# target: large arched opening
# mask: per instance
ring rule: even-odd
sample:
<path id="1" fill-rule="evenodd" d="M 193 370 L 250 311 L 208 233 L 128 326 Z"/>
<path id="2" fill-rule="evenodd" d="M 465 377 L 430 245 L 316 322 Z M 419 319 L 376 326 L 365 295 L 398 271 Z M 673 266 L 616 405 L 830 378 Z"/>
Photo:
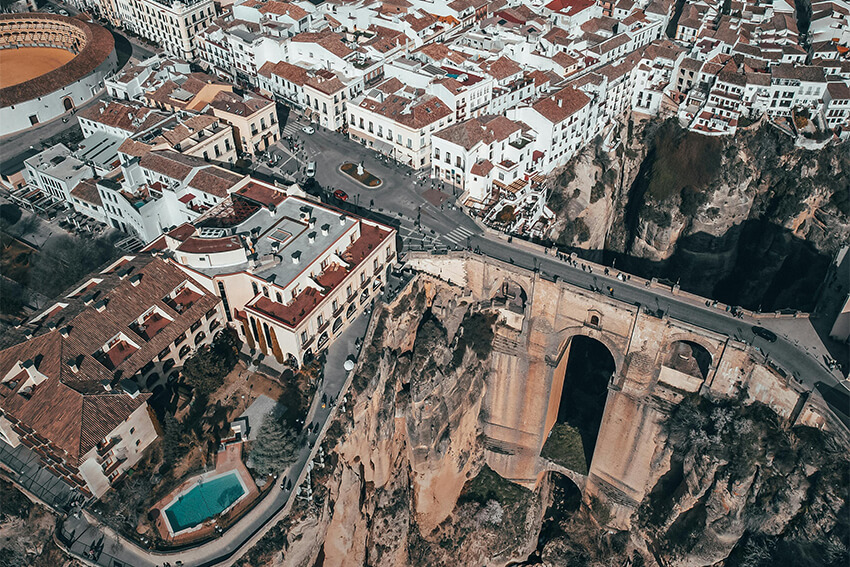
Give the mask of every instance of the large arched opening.
<path id="1" fill-rule="evenodd" d="M 616 371 L 615 359 L 608 347 L 597 339 L 582 335 L 575 335 L 569 339 L 564 353 L 555 371 L 554 384 L 561 384 L 560 391 L 555 386 L 550 401 L 550 415 L 547 421 L 547 437 L 540 455 L 579 474 L 587 474 L 590 468 L 592 457 L 604 413 L 610 379 Z"/>
<path id="2" fill-rule="evenodd" d="M 670 344 L 664 360 L 664 366 L 674 369 L 685 374 L 705 380 L 708 376 L 712 362 L 712 354 L 703 346 L 693 341 L 685 340 L 679 340 Z"/>

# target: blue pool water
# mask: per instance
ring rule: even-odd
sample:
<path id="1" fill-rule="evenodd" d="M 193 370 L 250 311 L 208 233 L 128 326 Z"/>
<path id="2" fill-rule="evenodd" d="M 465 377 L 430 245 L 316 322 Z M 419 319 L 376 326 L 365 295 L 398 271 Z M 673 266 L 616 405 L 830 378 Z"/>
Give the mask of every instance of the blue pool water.
<path id="1" fill-rule="evenodd" d="M 166 516 L 174 533 L 196 526 L 226 509 L 246 493 L 238 477 L 238 473 L 234 471 L 206 480 L 200 484 L 195 485 L 192 489 L 180 496 L 178 500 L 165 509 Z"/>

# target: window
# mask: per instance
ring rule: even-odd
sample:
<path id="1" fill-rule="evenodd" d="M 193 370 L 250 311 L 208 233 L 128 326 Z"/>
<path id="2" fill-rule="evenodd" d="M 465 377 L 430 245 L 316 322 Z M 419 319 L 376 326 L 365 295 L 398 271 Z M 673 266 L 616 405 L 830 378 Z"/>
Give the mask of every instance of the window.
<path id="1" fill-rule="evenodd" d="M 263 295 L 268 298 L 269 296 L 269 292 L 268 288 L 264 286 L 263 289 Z"/>
<path id="2" fill-rule="evenodd" d="M 279 304 L 280 303 L 282 302 L 282 298 L 280 292 L 276 292 L 276 300 Z"/>
<path id="3" fill-rule="evenodd" d="M 412 148 L 412 139 L 408 138 L 407 141 L 406 147 L 409 149 Z"/>
<path id="4" fill-rule="evenodd" d="M 131 435 L 135 432 L 135 428 L 133 426 L 129 431 L 129 432 Z"/>
<path id="5" fill-rule="evenodd" d="M 302 331 L 301 336 L 301 342 L 302 344 L 306 343 L 308 338 L 308 334 L 307 331 Z"/>
<path id="6" fill-rule="evenodd" d="M 348 285 L 346 291 L 347 296 L 350 297 L 352 294 L 352 286 L 350 285 Z"/>
<path id="7" fill-rule="evenodd" d="M 334 299 L 332 303 L 332 310 L 335 311 L 338 309 L 339 305 L 339 301 L 336 299 Z"/>
<path id="8" fill-rule="evenodd" d="M 317 317 L 317 324 L 320 328 L 324 323 L 324 319 L 322 314 L 319 314 Z"/>
<path id="9" fill-rule="evenodd" d="M 254 281 L 251 282 L 253 293 L 255 296 L 259 293 L 259 289 L 257 283 Z"/>

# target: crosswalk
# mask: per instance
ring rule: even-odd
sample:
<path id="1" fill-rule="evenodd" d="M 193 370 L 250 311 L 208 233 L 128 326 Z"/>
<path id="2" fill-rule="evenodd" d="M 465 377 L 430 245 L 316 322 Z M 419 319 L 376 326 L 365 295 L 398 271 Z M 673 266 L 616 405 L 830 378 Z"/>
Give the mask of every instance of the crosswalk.
<path id="1" fill-rule="evenodd" d="M 290 136 L 294 136 L 300 132 L 301 127 L 297 122 L 293 121 L 288 121 L 283 130 L 282 137 Z"/>
<path id="2" fill-rule="evenodd" d="M 461 227 L 459 227 L 454 229 L 448 233 L 442 236 L 441 238 L 455 245 L 466 245 L 467 238 L 473 236 L 473 232 Z"/>

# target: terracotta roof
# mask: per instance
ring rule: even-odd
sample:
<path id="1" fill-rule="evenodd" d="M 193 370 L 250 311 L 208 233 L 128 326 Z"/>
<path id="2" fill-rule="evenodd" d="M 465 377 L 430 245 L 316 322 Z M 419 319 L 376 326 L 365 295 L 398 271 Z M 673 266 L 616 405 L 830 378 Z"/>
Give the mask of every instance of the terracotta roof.
<path id="1" fill-rule="evenodd" d="M 333 72 L 323 69 L 318 71 L 314 74 L 309 76 L 305 84 L 325 94 L 331 95 L 339 92 L 345 89 L 345 85 Z"/>
<path id="2" fill-rule="evenodd" d="M 582 92 L 572 87 L 567 87 L 557 92 L 552 96 L 543 98 L 534 103 L 532 107 L 545 118 L 553 123 L 559 123 L 580 110 L 590 102 L 590 99 Z"/>
<path id="3" fill-rule="evenodd" d="M 502 56 L 495 60 L 482 62 L 479 67 L 497 80 L 503 80 L 522 72 L 522 68 L 514 61 L 506 57 Z"/>
<path id="4" fill-rule="evenodd" d="M 495 166 L 488 160 L 483 160 L 475 163 L 472 167 L 470 171 L 472 175 L 486 177 Z"/>
<path id="5" fill-rule="evenodd" d="M 106 101 L 102 100 L 78 113 L 79 117 L 110 127 L 118 128 L 127 132 L 134 133 L 146 130 L 167 119 L 168 115 L 136 102 L 114 101 Z"/>
<path id="6" fill-rule="evenodd" d="M 235 93 L 227 91 L 219 91 L 210 103 L 211 107 L 226 113 L 233 114 L 246 118 L 256 113 L 267 109 L 275 104 L 273 101 L 253 94 L 248 94 L 241 96 Z"/>
<path id="7" fill-rule="evenodd" d="M 71 190 L 71 195 L 85 202 L 98 206 L 102 206 L 102 200 L 94 180 L 83 180 Z"/>
<path id="8" fill-rule="evenodd" d="M 340 35 L 329 30 L 324 30 L 320 32 L 303 32 L 292 37 L 290 41 L 305 43 L 313 43 L 318 45 L 337 56 L 343 58 L 348 56 L 353 51 L 344 44 Z"/>
<path id="9" fill-rule="evenodd" d="M 193 176 L 188 185 L 193 188 L 206 193 L 220 197 L 225 197 L 230 192 L 228 190 L 244 178 L 239 175 L 215 166 L 207 166 L 199 171 Z"/>
<path id="10" fill-rule="evenodd" d="M 285 200 L 287 196 L 285 192 L 268 186 L 257 183 L 251 180 L 243 187 L 238 190 L 236 194 L 264 206 L 274 205 L 278 205 Z"/>
<path id="11" fill-rule="evenodd" d="M 479 143 L 489 144 L 507 139 L 512 134 L 519 130 L 523 130 L 523 124 L 501 116 L 483 116 L 452 125 L 433 134 L 436 137 L 453 143 L 470 150 Z"/>
<path id="12" fill-rule="evenodd" d="M 138 142 L 130 138 L 128 138 L 119 146 L 118 151 L 127 155 L 135 157 L 142 157 L 152 150 L 152 146 L 141 142 Z"/>
<path id="13" fill-rule="evenodd" d="M 556 63 L 566 71 L 571 69 L 574 66 L 578 64 L 578 60 L 575 58 L 564 52 L 559 52 L 552 57 L 552 61 Z"/>
<path id="14" fill-rule="evenodd" d="M 102 27 L 78 18 L 71 18 L 54 14 L 34 13 L 24 14 L 0 14 L 0 21 L 5 33 L 11 32 L 15 33 L 15 21 L 22 27 L 30 25 L 39 29 L 51 29 L 51 27 L 73 27 L 78 29 L 85 38 L 80 51 L 75 57 L 63 65 L 30 80 L 0 89 L 0 104 L 4 107 L 17 104 L 43 96 L 72 84 L 96 70 L 114 51 L 114 40 L 110 32 Z"/>
<path id="15" fill-rule="evenodd" d="M 574 15 L 594 5 L 594 0 L 554 0 L 546 5 L 546 8 L 555 12 L 562 12 L 570 15 Z"/>
<path id="16" fill-rule="evenodd" d="M 296 85 L 301 86 L 307 81 L 308 77 L 307 70 L 299 66 L 282 61 L 277 63 L 267 62 L 258 70 L 258 74 L 264 76 L 269 77 L 273 74 L 282 78 Z"/>
<path id="17" fill-rule="evenodd" d="M 188 279 L 184 272 L 165 260 L 148 256 L 137 256 L 123 263 L 120 270 L 93 274 L 102 280 L 76 296 L 70 296 L 73 289 L 62 295 L 66 307 L 3 337 L 7 344 L 18 339 L 25 327 L 35 336 L 0 351 L 0 376 L 4 376 L 19 362 L 30 360 L 47 379 L 35 386 L 29 398 L 18 393 L 25 383 L 0 385 L 0 410 L 27 425 L 62 451 L 67 461 L 76 466 L 81 458 L 145 401 L 149 394 L 139 394 L 134 398 L 120 391 L 106 391 L 100 381 L 115 381 L 117 377 L 129 378 L 218 303 L 220 299 L 196 286 L 201 293 L 193 303 L 179 313 L 162 300 Z M 120 333 L 140 346 L 119 362 L 117 368 L 109 369 L 94 355 L 110 340 Z M 147 340 L 133 331 L 128 325 L 135 322 L 151 307 L 156 307 L 172 319 L 159 333 Z M 68 337 L 63 337 L 59 329 L 69 328 Z M 104 301 L 106 307 L 98 311 L 94 306 Z M 69 361 L 76 361 L 76 373 Z"/>
<path id="18" fill-rule="evenodd" d="M 285 15 L 296 21 L 303 19 L 309 15 L 304 9 L 297 5 L 286 2 L 282 2 L 274 0 L 267 0 L 259 9 L 259 13 L 266 14 Z"/>
<path id="19" fill-rule="evenodd" d="M 833 100 L 837 99 L 842 100 L 850 99 L 850 87 L 844 82 L 831 82 L 827 84 L 827 90 Z"/>
<path id="20" fill-rule="evenodd" d="M 450 108 L 436 97 L 423 97 L 416 100 L 412 100 L 396 95 L 390 95 L 382 103 L 370 98 L 364 99 L 359 106 L 412 129 L 421 129 L 454 113 Z"/>

